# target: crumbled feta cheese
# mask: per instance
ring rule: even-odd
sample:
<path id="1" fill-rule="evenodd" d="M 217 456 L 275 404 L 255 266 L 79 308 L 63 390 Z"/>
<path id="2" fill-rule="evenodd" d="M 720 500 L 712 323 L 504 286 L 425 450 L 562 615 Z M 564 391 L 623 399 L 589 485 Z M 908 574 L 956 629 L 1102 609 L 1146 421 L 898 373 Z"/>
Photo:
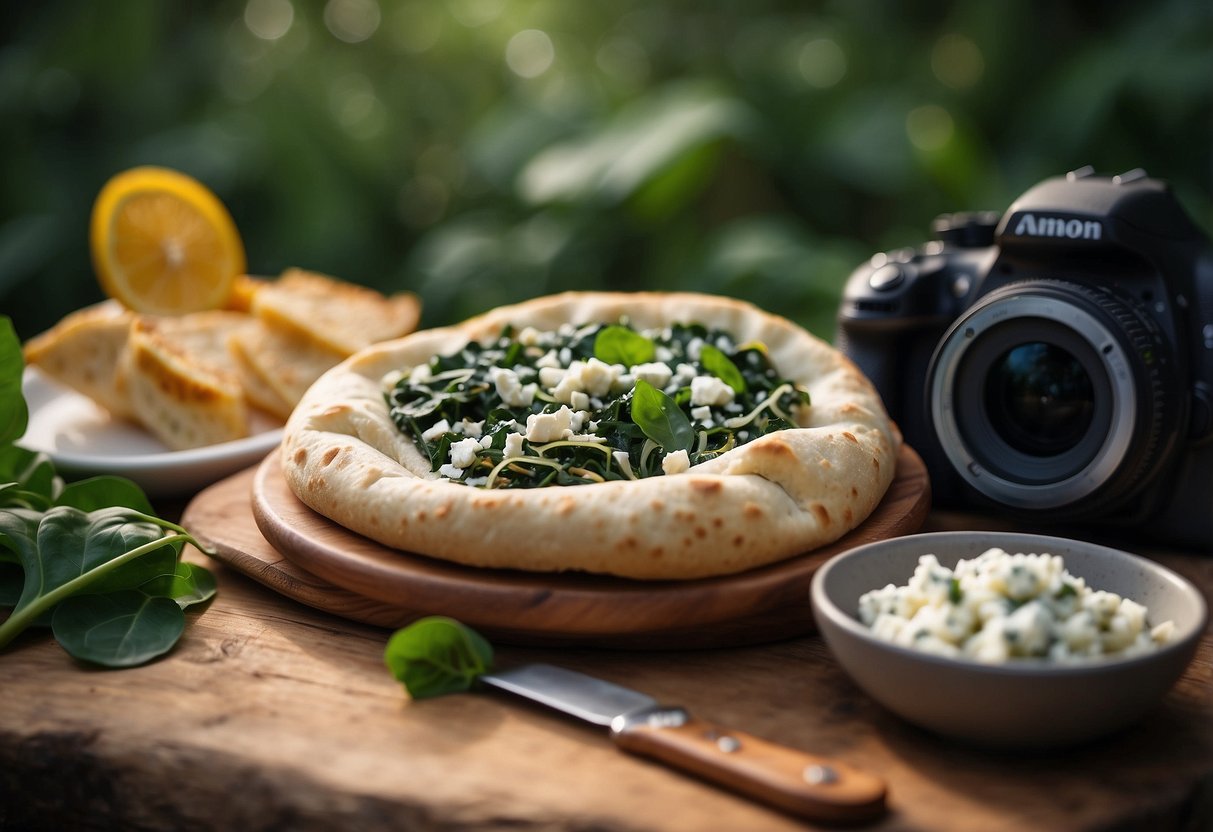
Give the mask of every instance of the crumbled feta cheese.
<path id="1" fill-rule="evenodd" d="M 564 438 L 565 432 L 571 432 L 571 420 L 573 413 L 567 406 L 562 406 L 559 410 L 551 413 L 533 414 L 527 417 L 525 438 L 532 443 L 544 443 L 558 440 Z"/>
<path id="2" fill-rule="evenodd" d="M 452 427 L 455 432 L 465 436 L 479 439 L 483 432 L 483 428 L 484 424 L 483 420 L 479 421 L 472 421 L 465 418 Z"/>
<path id="3" fill-rule="evenodd" d="M 447 419 L 443 419 L 433 425 L 422 433 L 422 438 L 427 441 L 433 441 L 439 438 L 444 434 L 451 431 L 451 427 Z"/>
<path id="4" fill-rule="evenodd" d="M 663 458 L 662 463 L 663 474 L 672 475 L 683 473 L 690 469 L 690 462 L 688 453 L 684 448 L 676 451 L 669 453 Z"/>
<path id="5" fill-rule="evenodd" d="M 467 468 L 475 462 L 476 456 L 481 447 L 478 438 L 467 438 L 451 444 L 450 449 L 450 464 L 460 469 Z"/>
<path id="6" fill-rule="evenodd" d="M 502 456 L 506 459 L 520 457 L 524 455 L 523 445 L 524 437 L 521 433 L 508 433 L 505 438 L 505 443 Z"/>
<path id="7" fill-rule="evenodd" d="M 695 337 L 688 342 L 686 347 L 687 355 L 692 361 L 700 361 L 704 342 L 703 338 Z"/>
<path id="8" fill-rule="evenodd" d="M 555 349 L 550 349 L 536 361 L 535 366 L 540 369 L 562 369 L 557 353 Z"/>
<path id="9" fill-rule="evenodd" d="M 542 333 L 537 329 L 531 326 L 526 326 L 517 334 L 517 341 L 524 346 L 534 346 L 539 345 Z"/>
<path id="10" fill-rule="evenodd" d="M 409 373 L 409 383 L 413 385 L 424 385 L 433 378 L 432 372 L 428 364 L 424 364 L 414 367 Z"/>
<path id="11" fill-rule="evenodd" d="M 562 382 L 568 372 L 562 367 L 550 367 L 544 366 L 539 369 L 539 383 L 550 390 Z"/>
<path id="12" fill-rule="evenodd" d="M 959 561 L 954 570 L 943 567 L 932 554 L 922 556 L 907 586 L 889 586 L 866 593 L 859 600 L 859 617 L 877 637 L 905 647 L 989 663 L 1029 657 L 1065 662 L 1110 655 L 1129 656 L 1149 651 L 1169 638 L 1174 626 L 1170 621 L 1149 629 L 1144 606 L 1110 592 L 1089 590 L 1084 581 L 1067 573 L 1061 557 L 1047 554 L 1010 554 L 996 547 L 973 559 Z"/>
<path id="13" fill-rule="evenodd" d="M 497 393 L 507 407 L 525 407 L 529 408 L 532 404 L 538 387 L 534 384 L 523 385 L 517 373 L 510 369 L 499 367 L 493 367 L 490 371 L 490 377 L 494 384 Z"/>
<path id="14" fill-rule="evenodd" d="M 637 380 L 643 380 L 662 390 L 668 384 L 673 376 L 673 372 L 669 366 L 662 362 L 650 362 L 631 367 L 628 373 Z"/>
<path id="15" fill-rule="evenodd" d="M 733 401 L 735 391 L 726 383 L 715 376 L 696 376 L 691 381 L 691 405 L 724 406 Z"/>
<path id="16" fill-rule="evenodd" d="M 710 424 L 712 421 L 712 412 L 710 407 L 706 405 L 691 408 L 691 416 L 694 421 L 705 424 Z"/>
<path id="17" fill-rule="evenodd" d="M 570 396 L 570 405 L 576 411 L 587 411 L 590 407 L 590 398 L 588 394 L 580 391 L 573 391 Z"/>
<path id="18" fill-rule="evenodd" d="M 440 466 L 438 473 L 443 477 L 451 479 L 458 479 L 463 475 L 464 470 L 448 463 Z"/>

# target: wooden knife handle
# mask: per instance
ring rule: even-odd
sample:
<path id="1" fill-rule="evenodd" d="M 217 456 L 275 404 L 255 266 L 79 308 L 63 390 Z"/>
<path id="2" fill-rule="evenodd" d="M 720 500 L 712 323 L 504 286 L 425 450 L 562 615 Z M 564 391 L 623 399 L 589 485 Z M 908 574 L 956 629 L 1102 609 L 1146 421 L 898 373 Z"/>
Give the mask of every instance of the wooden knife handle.
<path id="1" fill-rule="evenodd" d="M 636 719 L 621 720 L 612 729 L 614 741 L 624 750 L 655 759 L 802 818 L 827 822 L 857 822 L 878 818 L 885 810 L 886 785 L 879 778 L 838 761 L 813 755 L 689 716 L 679 709 L 662 709 Z"/>

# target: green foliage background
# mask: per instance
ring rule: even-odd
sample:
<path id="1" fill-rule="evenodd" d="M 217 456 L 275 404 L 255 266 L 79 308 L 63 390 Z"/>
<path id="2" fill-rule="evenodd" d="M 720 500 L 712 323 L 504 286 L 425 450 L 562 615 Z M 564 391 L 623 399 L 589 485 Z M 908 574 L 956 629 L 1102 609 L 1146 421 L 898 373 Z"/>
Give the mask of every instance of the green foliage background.
<path id="1" fill-rule="evenodd" d="M 1140 166 L 1169 181 L 1203 228 L 1213 227 L 1213 4 L 1197 0 L 1044 3 L 745 0 L 611 0 L 221 0 L 50 0 L 4 4 L 0 21 L 0 306 L 26 338 L 99 295 L 88 258 L 87 221 L 92 199 L 110 175 L 137 164 L 165 164 L 196 175 L 220 195 L 237 219 L 254 274 L 274 274 L 294 264 L 386 290 L 411 289 L 424 298 L 426 326 L 450 322 L 495 305 L 567 288 L 694 289 L 745 297 L 830 336 L 840 286 L 852 269 L 876 250 L 924 242 L 936 213 L 1005 206 L 1035 181 L 1087 164 L 1109 174 Z"/>

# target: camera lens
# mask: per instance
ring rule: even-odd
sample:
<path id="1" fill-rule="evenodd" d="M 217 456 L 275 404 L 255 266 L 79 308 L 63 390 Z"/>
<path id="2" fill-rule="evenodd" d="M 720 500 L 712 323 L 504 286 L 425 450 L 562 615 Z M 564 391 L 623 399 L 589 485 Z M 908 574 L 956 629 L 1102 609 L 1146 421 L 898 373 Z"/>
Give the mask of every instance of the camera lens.
<path id="1" fill-rule="evenodd" d="M 985 404 L 993 429 L 1013 448 L 1024 453 L 1039 456 L 1054 456 L 1076 445 L 1089 430 L 1095 410 L 1094 387 L 1082 362 L 1069 352 L 1054 344 L 1039 341 L 1022 344 L 1009 350 L 994 362 L 987 375 L 984 392 Z"/>
<path id="2" fill-rule="evenodd" d="M 1007 285 L 990 293 L 965 312 L 948 330 L 932 358 L 925 394 L 939 444 L 951 466 L 970 487 L 998 503 L 1019 509 L 1054 510 L 1074 517 L 1096 513 L 1133 490 L 1160 458 L 1159 447 L 1175 432 L 1178 392 L 1170 388 L 1164 371 L 1170 356 L 1152 323 L 1129 302 L 1105 290 L 1061 280 L 1039 280 Z"/>

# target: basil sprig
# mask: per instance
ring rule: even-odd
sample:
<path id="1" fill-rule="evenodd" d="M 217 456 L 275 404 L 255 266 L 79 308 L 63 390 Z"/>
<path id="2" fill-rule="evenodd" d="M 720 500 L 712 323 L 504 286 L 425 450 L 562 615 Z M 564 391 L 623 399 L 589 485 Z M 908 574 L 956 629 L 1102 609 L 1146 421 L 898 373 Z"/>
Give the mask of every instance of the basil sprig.
<path id="1" fill-rule="evenodd" d="M 489 672 L 493 663 L 493 648 L 480 634 L 455 619 L 442 616 L 430 616 L 416 621 L 391 635 L 385 649 L 384 660 L 393 676 L 404 685 L 411 698 L 416 700 L 469 690 L 480 675 Z"/>
<path id="2" fill-rule="evenodd" d="M 179 561 L 185 543 L 202 546 L 182 527 L 156 517 L 143 491 L 130 480 L 105 475 L 65 485 L 46 456 L 14 445 L 28 426 L 28 410 L 20 389 L 23 364 L 20 345 L 10 320 L 0 316 L 0 608 L 12 608 L 0 627 L 0 650 L 29 627 L 50 625 L 57 642 L 75 658 L 107 667 L 126 667 L 141 664 L 169 651 L 179 640 L 185 625 L 184 609 L 213 597 L 216 583 L 208 569 Z"/>
<path id="3" fill-rule="evenodd" d="M 696 433 L 689 418 L 683 412 L 672 398 L 642 378 L 636 384 L 631 404 L 631 418 L 649 439 L 655 442 L 667 453 L 683 450 L 690 450 L 696 439 Z"/>
<path id="4" fill-rule="evenodd" d="M 594 356 L 608 364 L 618 364 L 628 367 L 651 362 L 656 354 L 656 348 L 651 339 L 623 325 L 609 325 L 598 331 L 594 341 Z"/>

